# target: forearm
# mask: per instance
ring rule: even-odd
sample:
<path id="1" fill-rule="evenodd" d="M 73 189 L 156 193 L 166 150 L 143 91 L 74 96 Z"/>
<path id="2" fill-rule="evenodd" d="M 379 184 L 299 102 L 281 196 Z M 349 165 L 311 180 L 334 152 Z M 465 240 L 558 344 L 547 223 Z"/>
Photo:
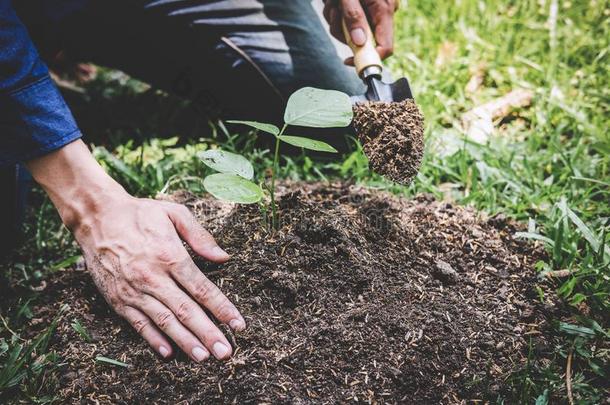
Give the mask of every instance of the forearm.
<path id="1" fill-rule="evenodd" d="M 85 144 L 79 139 L 59 149 L 39 158 L 34 159 L 25 163 L 34 178 L 48 194 L 59 213 L 65 225 L 73 230 L 87 213 L 96 212 L 111 197 L 126 194 L 125 190 L 105 172 L 93 157 Z"/>

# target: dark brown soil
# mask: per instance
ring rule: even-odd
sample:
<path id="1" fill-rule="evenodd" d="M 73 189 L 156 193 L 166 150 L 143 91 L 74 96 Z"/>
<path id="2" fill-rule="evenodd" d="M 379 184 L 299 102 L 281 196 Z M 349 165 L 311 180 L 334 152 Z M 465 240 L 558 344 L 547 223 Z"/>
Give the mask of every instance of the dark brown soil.
<path id="1" fill-rule="evenodd" d="M 59 395 L 67 401 L 200 403 L 334 403 L 354 400 L 395 403 L 454 403 L 463 400 L 494 400 L 507 389 L 511 373 L 525 364 L 530 336 L 537 351 L 545 349 L 547 323 L 534 291 L 536 280 L 532 265 L 540 257 L 528 244 L 511 238 L 516 228 L 501 217 L 483 218 L 472 211 L 422 197 L 410 201 L 356 187 L 314 184 L 285 189 L 281 201 L 282 227 L 272 236 L 262 229 L 257 206 L 234 207 L 209 199 L 196 199 L 184 193 L 173 198 L 186 203 L 234 257 L 224 266 L 202 265 L 202 269 L 237 304 L 250 326 L 243 334 L 229 337 L 235 346 L 235 357 L 226 363 L 210 360 L 202 365 L 191 362 L 183 355 L 167 363 L 160 360 L 125 322 L 112 314 L 84 271 L 69 270 L 58 275 L 45 291 L 47 302 L 36 309 L 37 317 L 52 318 L 62 302 L 70 305 L 66 319 L 78 318 L 95 340 L 86 344 L 66 322 L 62 322 L 52 345 L 65 362 Z M 104 356 L 130 363 L 129 369 L 94 362 L 95 356 Z"/>
<path id="2" fill-rule="evenodd" d="M 421 165 L 424 151 L 424 118 L 418 106 L 414 101 L 409 99 L 398 103 L 374 102 L 357 104 L 354 108 L 354 114 L 353 125 L 365 152 L 372 170 L 395 182 L 403 184 L 409 184 L 417 174 Z"/>

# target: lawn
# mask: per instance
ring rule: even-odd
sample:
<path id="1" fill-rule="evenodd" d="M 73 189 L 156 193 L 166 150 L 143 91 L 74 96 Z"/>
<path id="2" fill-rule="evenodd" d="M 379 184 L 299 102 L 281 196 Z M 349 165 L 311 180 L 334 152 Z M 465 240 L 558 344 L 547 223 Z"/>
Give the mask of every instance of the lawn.
<path id="1" fill-rule="evenodd" d="M 396 77 L 407 76 L 426 120 L 426 153 L 422 168 L 414 183 L 406 188 L 391 184 L 368 170 L 366 159 L 359 149 L 335 161 L 318 162 L 304 155 L 283 159 L 279 176 L 294 180 L 322 180 L 343 179 L 410 197 L 426 192 L 445 202 L 476 208 L 490 216 L 502 215 L 523 223 L 526 230 L 519 235 L 546 250 L 545 259 L 535 264 L 540 278 L 554 287 L 551 293 L 539 288 L 540 302 L 552 299 L 544 294 L 556 294 L 567 306 L 561 317 L 553 322 L 556 339 L 551 356 L 538 362 L 533 348 L 527 365 L 505 382 L 511 386 L 510 398 L 498 398 L 497 403 L 600 403 L 608 397 L 610 365 L 610 137 L 607 129 L 610 123 L 610 5 L 602 1 L 525 0 L 521 1 L 414 1 L 402 6 L 396 21 L 396 53 L 388 63 Z M 255 148 L 255 134 L 237 134 L 221 122 L 208 122 L 195 115 L 186 102 L 154 91 L 120 73 L 102 69 L 97 79 L 85 87 L 85 94 L 71 94 L 77 116 L 81 118 L 99 161 L 135 195 L 150 196 L 185 188 L 197 194 L 204 193 L 201 180 L 210 173 L 195 155 L 213 145 L 248 156 L 261 176 L 272 160 L 272 152 Z M 42 402 L 55 400 L 53 387 L 66 364 L 46 347 L 56 328 L 67 324 L 86 338 L 87 333 L 77 321 L 58 314 L 54 324 L 28 328 L 38 315 L 34 310 L 48 279 L 79 262 L 79 250 L 42 193 L 36 190 L 27 228 L 25 245 L 0 267 L 0 279 L 11 280 L 13 295 L 0 308 L 0 399 L 18 397 Z M 494 120 L 492 129 L 477 137 L 465 128 L 464 117 L 472 109 L 518 89 L 529 92 L 531 100 Z"/>

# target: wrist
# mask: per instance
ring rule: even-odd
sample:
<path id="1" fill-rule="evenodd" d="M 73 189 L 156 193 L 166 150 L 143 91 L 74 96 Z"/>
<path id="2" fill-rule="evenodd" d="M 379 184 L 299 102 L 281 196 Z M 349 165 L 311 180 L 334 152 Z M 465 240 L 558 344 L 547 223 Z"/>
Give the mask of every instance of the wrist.
<path id="1" fill-rule="evenodd" d="M 115 201 L 131 198 L 129 194 L 117 183 L 108 175 L 108 179 L 100 179 L 82 184 L 78 183 L 66 187 L 66 192 L 62 198 L 52 199 L 64 224 L 77 236 L 81 229 L 90 227 L 95 218 L 103 211 L 114 205 Z"/>
<path id="2" fill-rule="evenodd" d="M 27 162 L 27 166 L 34 178 L 48 194 L 59 213 L 65 225 L 73 231 L 77 230 L 84 220 L 100 211 L 114 200 L 129 197 L 126 191 L 113 179 L 109 176 L 95 160 L 86 146 L 82 141 L 77 140 L 43 157 Z"/>

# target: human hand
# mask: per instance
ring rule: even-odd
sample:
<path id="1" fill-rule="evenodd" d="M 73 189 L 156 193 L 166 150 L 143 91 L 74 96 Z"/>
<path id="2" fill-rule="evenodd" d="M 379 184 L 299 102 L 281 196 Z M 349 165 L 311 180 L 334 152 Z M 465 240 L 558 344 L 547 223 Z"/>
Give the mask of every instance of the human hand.
<path id="1" fill-rule="evenodd" d="M 227 359 L 232 353 L 231 345 L 203 309 L 208 310 L 218 321 L 228 324 L 234 331 L 241 331 L 246 327 L 244 319 L 235 307 L 192 261 L 182 241 L 186 242 L 199 256 L 217 263 L 225 262 L 229 257 L 217 244 L 209 233 L 203 229 L 186 207 L 168 202 L 134 198 L 104 172 L 92 156 L 82 141 L 78 140 L 56 151 L 26 163 L 34 177 L 48 193 L 67 227 L 71 229 L 82 250 L 89 270 L 97 287 L 114 310 L 128 321 L 156 352 L 165 358 L 170 357 L 173 350 L 167 336 L 195 361 L 203 361 L 212 354 L 219 359 Z"/>
<path id="2" fill-rule="evenodd" d="M 369 20 L 377 44 L 376 49 L 382 59 L 384 59 L 392 55 L 393 51 L 393 17 L 399 5 L 399 0 L 325 0 L 324 15 L 330 26 L 330 30 L 332 35 L 343 43 L 347 42 L 342 27 L 342 19 L 344 19 L 352 41 L 355 45 L 362 46 L 366 41 L 366 26 Z M 353 65 L 353 58 L 349 58 L 344 62 L 349 65 Z"/>
<path id="3" fill-rule="evenodd" d="M 199 255 L 208 260 L 219 263 L 225 262 L 229 257 L 216 243 L 211 235 L 203 229 L 186 207 L 168 202 L 134 198 L 125 193 L 116 197 L 105 200 L 94 213 L 83 218 L 73 229 L 76 238 L 81 247 L 89 270 L 98 289 L 117 313 L 126 319 L 143 338 L 164 358 L 171 356 L 172 347 L 164 334 L 170 338 L 195 361 L 205 361 L 211 354 L 220 359 L 227 359 L 232 353 L 231 346 L 223 334 L 205 312 L 204 307 L 217 319 L 237 331 L 245 329 L 245 321 L 236 308 L 194 263 L 182 243 L 183 239 Z"/>

